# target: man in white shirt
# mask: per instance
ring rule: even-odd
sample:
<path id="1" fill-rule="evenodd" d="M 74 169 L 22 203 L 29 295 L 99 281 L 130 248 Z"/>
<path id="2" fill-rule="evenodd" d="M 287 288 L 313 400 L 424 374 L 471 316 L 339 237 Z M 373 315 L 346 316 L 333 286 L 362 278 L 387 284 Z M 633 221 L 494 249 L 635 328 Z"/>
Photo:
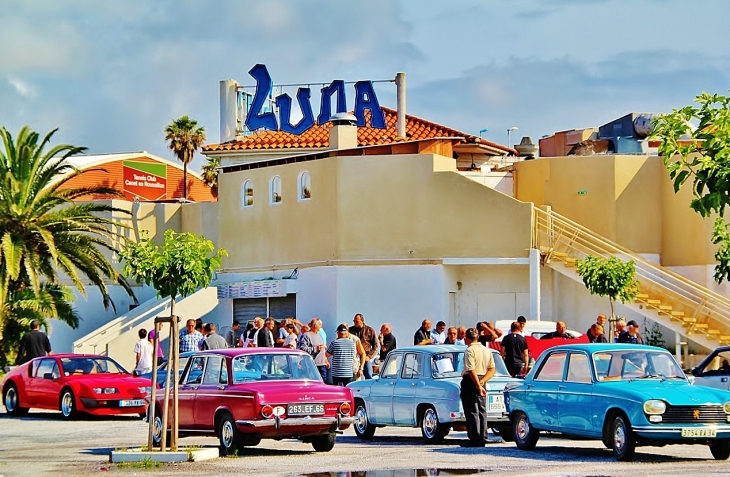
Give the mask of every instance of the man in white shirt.
<path id="1" fill-rule="evenodd" d="M 153 345 L 146 339 L 147 335 L 147 331 L 144 329 L 140 329 L 138 333 L 139 341 L 135 343 L 134 351 L 136 355 L 134 374 L 139 375 L 152 372 Z"/>
<path id="2" fill-rule="evenodd" d="M 431 339 L 433 339 L 433 344 L 443 344 L 446 339 L 446 323 L 440 320 L 436 325 L 435 329 L 431 330 L 430 335 Z"/>

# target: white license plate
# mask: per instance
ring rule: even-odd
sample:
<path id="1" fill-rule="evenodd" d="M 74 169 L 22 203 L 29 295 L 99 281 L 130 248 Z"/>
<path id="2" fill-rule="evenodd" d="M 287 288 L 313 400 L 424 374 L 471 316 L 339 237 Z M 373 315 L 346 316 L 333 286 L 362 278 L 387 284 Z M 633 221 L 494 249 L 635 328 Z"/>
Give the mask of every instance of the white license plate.
<path id="1" fill-rule="evenodd" d="M 287 408 L 287 416 L 308 415 L 323 415 L 325 411 L 324 408 L 324 404 L 318 403 L 311 403 L 307 404 L 289 404 Z"/>
<path id="2" fill-rule="evenodd" d="M 119 405 L 121 407 L 138 407 L 143 406 L 145 405 L 145 401 L 141 399 L 137 399 L 135 400 L 120 400 Z"/>
<path id="3" fill-rule="evenodd" d="M 696 438 L 709 437 L 713 438 L 716 437 L 716 429 L 681 429 L 681 436 L 684 437 Z"/>
<path id="4" fill-rule="evenodd" d="M 497 395 L 489 395 L 489 411 L 504 411 L 505 409 L 504 400 L 504 396 L 501 394 Z"/>

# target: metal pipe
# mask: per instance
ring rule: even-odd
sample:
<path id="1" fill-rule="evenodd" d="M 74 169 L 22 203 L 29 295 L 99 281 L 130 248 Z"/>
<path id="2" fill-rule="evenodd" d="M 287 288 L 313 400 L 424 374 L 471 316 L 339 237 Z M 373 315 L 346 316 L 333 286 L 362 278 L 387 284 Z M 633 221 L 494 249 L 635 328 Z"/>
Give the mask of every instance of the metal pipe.
<path id="1" fill-rule="evenodd" d="M 406 75 L 403 71 L 396 74 L 395 81 L 397 89 L 397 137 L 404 138 L 406 137 Z"/>

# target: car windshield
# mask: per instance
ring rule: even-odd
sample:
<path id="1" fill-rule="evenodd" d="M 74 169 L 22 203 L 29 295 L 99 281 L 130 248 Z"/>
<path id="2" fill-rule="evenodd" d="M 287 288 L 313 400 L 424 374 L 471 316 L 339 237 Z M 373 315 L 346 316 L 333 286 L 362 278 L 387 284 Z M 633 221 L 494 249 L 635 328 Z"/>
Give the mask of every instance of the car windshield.
<path id="1" fill-rule="evenodd" d="M 65 376 L 95 374 L 128 374 L 128 372 L 112 359 L 104 357 L 75 357 L 71 358 L 61 358 L 61 362 L 63 370 Z"/>
<path id="2" fill-rule="evenodd" d="M 463 370 L 464 351 L 454 351 L 434 354 L 432 357 L 432 374 L 435 379 L 455 377 L 460 377 Z M 495 376 L 499 376 L 510 377 L 503 360 L 498 353 L 492 352 L 495 364 Z"/>
<path id="3" fill-rule="evenodd" d="M 258 353 L 238 356 L 232 360 L 233 384 L 256 381 L 277 380 L 285 380 L 289 379 L 321 381 L 321 376 L 312 359 L 309 355 L 299 354 L 268 354 Z"/>
<path id="4" fill-rule="evenodd" d="M 685 375 L 671 354 L 667 352 L 648 350 L 613 350 L 609 351 L 594 352 L 593 358 L 598 381 L 645 379 L 686 379 Z"/>

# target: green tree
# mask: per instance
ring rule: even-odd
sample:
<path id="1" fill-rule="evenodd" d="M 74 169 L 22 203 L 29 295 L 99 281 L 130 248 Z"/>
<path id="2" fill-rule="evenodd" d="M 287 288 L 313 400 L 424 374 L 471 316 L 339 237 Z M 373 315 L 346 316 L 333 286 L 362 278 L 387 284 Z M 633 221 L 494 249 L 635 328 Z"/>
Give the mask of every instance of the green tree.
<path id="1" fill-rule="evenodd" d="M 168 147 L 174 154 L 184 165 L 183 192 L 184 199 L 187 200 L 187 168 L 189 163 L 193 160 L 195 152 L 201 147 L 206 138 L 204 127 L 198 127 L 197 121 L 190 118 L 186 115 L 174 120 L 174 121 L 165 128 L 165 139 L 169 142 Z"/>
<path id="2" fill-rule="evenodd" d="M 116 190 L 103 187 L 65 188 L 67 182 L 78 172 L 68 159 L 86 148 L 62 144 L 49 147 L 55 129 L 42 138 L 25 125 L 15 139 L 3 126 L 0 130 L 3 148 L 0 152 L 0 333 L 3 343 L 3 360 L 17 344 L 9 334 L 7 341 L 3 331 L 8 323 L 22 326 L 31 319 L 36 319 L 44 315 L 62 320 L 73 327 L 78 326 L 78 318 L 67 305 L 71 297 L 60 283 L 61 277 L 67 277 L 82 295 L 86 296 L 83 277 L 102 293 L 104 307 L 114 306 L 107 289 L 106 278 L 119 283 L 133 296 L 131 288 L 103 254 L 102 249 L 115 251 L 114 240 L 118 238 L 111 226 L 120 224 L 101 215 L 114 211 L 125 212 L 100 202 L 76 203 L 77 199 L 90 195 L 120 195 Z"/>
<path id="3" fill-rule="evenodd" d="M 202 166 L 202 176 L 203 182 L 207 185 L 211 187 L 213 195 L 217 198 L 218 192 L 218 177 L 220 165 L 220 158 L 216 157 L 206 157 L 206 164 Z"/>
<path id="4" fill-rule="evenodd" d="M 724 216 L 727 207 L 730 203 L 730 97 L 715 94 L 703 93 L 694 99 L 698 106 L 687 106 L 659 116 L 655 120 L 651 139 L 660 140 L 659 152 L 674 184 L 675 194 L 691 177 L 693 196 L 690 207 L 705 218 L 716 215 L 712 240 L 718 247 L 715 257 L 717 262 L 714 278 L 717 283 L 730 279 L 730 235 Z"/>
<path id="5" fill-rule="evenodd" d="M 190 233 L 177 234 L 169 229 L 164 232 L 164 242 L 160 248 L 145 233 L 137 243 L 128 243 L 120 255 L 124 261 L 123 272 L 126 276 L 135 278 L 139 281 L 152 286 L 157 290 L 158 296 L 171 299 L 171 308 L 170 315 L 173 332 L 171 338 L 169 360 L 173 364 L 172 369 L 168 368 L 168 377 L 165 389 L 165 402 L 162 422 L 168 422 L 167 418 L 170 375 L 177 377 L 179 372 L 177 320 L 175 313 L 175 302 L 178 295 L 186 297 L 209 285 L 215 272 L 221 266 L 222 258 L 228 254 L 225 249 L 215 250 L 213 242 Z M 170 446 L 171 450 L 177 450 L 177 437 L 178 407 L 177 386 L 173 386 L 173 422 Z M 154 406 L 150 406 L 151 412 L 149 442 L 150 447 L 154 423 Z M 155 402 L 156 389 L 153 385 L 151 402 Z M 163 430 L 162 434 L 163 450 L 166 434 Z"/>
<path id="6" fill-rule="evenodd" d="M 591 294 L 609 298 L 611 311 L 609 336 L 613 336 L 614 327 L 616 319 L 614 304 L 618 300 L 624 303 L 632 301 L 638 295 L 640 283 L 635 277 L 635 265 L 633 261 L 625 262 L 616 257 L 606 257 L 588 255 L 584 259 L 575 261 L 577 273 L 582 279 L 584 284 Z"/>

